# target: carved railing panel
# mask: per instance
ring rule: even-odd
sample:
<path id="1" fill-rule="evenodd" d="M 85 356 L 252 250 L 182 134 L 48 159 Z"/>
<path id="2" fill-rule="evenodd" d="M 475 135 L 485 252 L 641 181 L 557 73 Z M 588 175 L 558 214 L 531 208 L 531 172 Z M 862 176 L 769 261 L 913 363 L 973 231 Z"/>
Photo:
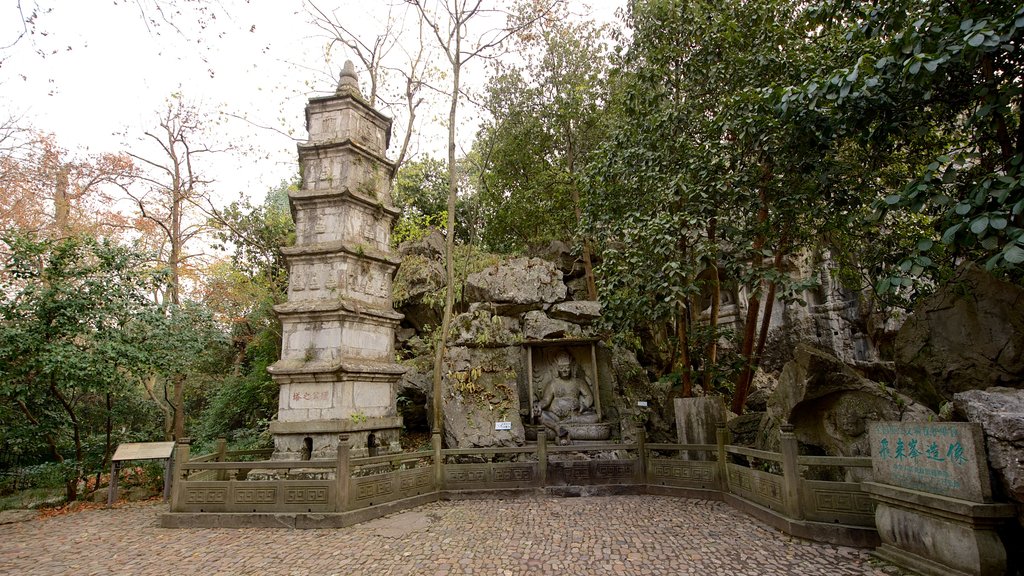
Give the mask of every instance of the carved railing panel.
<path id="1" fill-rule="evenodd" d="M 240 481 L 198 481 L 189 479 L 184 485 L 180 512 L 258 512 L 262 513 L 283 512 L 334 512 L 336 504 L 336 487 L 334 481 L 312 480 Z"/>
<path id="2" fill-rule="evenodd" d="M 689 488 L 710 489 L 719 489 L 720 482 L 717 462 L 709 461 L 686 460 L 662 458 L 653 458 L 648 461 L 647 472 L 647 484 Z"/>
<path id="3" fill-rule="evenodd" d="M 783 477 L 778 475 L 730 463 L 728 467 L 728 490 L 736 495 L 773 510 L 778 511 L 785 511 L 785 498 L 783 488 Z"/>
<path id="4" fill-rule="evenodd" d="M 548 462 L 547 471 L 547 485 L 554 486 L 618 485 L 642 483 L 641 474 L 642 467 L 640 459 L 620 459 L 616 460 L 596 460 L 582 461 Z"/>
<path id="5" fill-rule="evenodd" d="M 858 526 L 875 526 L 875 503 L 867 493 L 861 491 L 859 483 L 802 480 L 800 492 L 805 516 L 807 520 L 831 523 L 837 523 Z"/>
<path id="6" fill-rule="evenodd" d="M 537 462 L 497 462 L 499 463 L 444 464 L 444 488 L 451 490 L 508 489 L 515 488 L 528 488 L 540 486 L 540 477 Z"/>

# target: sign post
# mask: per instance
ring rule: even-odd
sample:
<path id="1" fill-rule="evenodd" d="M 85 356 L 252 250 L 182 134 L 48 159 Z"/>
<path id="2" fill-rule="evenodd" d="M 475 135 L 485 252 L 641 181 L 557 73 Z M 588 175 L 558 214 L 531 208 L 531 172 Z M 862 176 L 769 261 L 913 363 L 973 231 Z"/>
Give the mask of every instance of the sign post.
<path id="1" fill-rule="evenodd" d="M 109 484 L 107 505 L 111 507 L 117 498 L 117 491 L 118 477 L 122 462 L 136 460 L 165 460 L 164 485 L 163 495 L 165 502 L 169 495 L 171 476 L 171 460 L 176 442 L 149 442 L 147 443 L 125 443 L 118 446 L 111 460 L 111 476 Z"/>

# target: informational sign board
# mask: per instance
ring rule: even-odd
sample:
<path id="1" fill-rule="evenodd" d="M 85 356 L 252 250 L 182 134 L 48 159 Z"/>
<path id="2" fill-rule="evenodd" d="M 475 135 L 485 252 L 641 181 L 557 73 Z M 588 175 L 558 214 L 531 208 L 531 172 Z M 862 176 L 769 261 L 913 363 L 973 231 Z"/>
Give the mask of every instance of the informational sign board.
<path id="1" fill-rule="evenodd" d="M 175 442 L 126 443 L 118 445 L 112 460 L 116 462 L 121 461 L 159 459 L 167 459 L 171 457 L 175 446 Z"/>
<path id="2" fill-rule="evenodd" d="M 987 459 L 981 427 L 975 423 L 931 422 L 880 422 L 871 424 L 869 429 L 874 477 L 875 482 L 974 502 L 987 503 L 992 501 Z"/>
<path id="3" fill-rule="evenodd" d="M 172 441 L 168 442 L 127 443 L 119 444 L 111 460 L 111 475 L 108 492 L 108 506 L 112 505 L 117 499 L 118 474 L 122 462 L 137 460 L 165 460 L 164 481 L 164 500 L 168 498 L 170 489 L 172 457 L 176 443 Z"/>
<path id="4" fill-rule="evenodd" d="M 500 422 L 495 422 L 495 430 L 512 430 L 512 422 L 508 421 L 502 421 Z"/>

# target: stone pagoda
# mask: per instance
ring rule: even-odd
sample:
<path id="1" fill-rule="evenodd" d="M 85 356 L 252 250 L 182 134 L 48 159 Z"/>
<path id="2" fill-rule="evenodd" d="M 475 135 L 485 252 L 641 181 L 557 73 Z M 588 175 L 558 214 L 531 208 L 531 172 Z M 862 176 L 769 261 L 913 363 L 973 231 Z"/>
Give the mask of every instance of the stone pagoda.
<path id="1" fill-rule="evenodd" d="M 397 414 L 395 384 L 405 369 L 395 363 L 394 332 L 402 316 L 392 308 L 392 280 L 400 260 L 390 252 L 390 230 L 399 213 L 393 208 L 390 191 L 391 162 L 384 156 L 390 139 L 391 121 L 362 98 L 352 62 L 345 63 L 335 95 L 311 98 L 306 107 L 307 142 L 298 145 L 302 189 L 288 194 L 296 229 L 296 245 L 283 248 L 290 272 L 287 302 L 274 308 L 282 324 L 282 358 L 267 369 L 280 387 L 278 420 L 269 427 L 275 442 L 274 459 L 330 458 L 335 456 L 340 433 L 349 435 L 353 456 L 398 451 L 402 419 Z"/>

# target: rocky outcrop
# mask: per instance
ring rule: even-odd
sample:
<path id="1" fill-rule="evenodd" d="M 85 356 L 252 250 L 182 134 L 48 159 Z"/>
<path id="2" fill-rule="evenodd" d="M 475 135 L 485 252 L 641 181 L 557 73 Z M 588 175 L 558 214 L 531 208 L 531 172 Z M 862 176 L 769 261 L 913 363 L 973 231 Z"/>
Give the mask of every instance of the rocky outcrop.
<path id="1" fill-rule="evenodd" d="M 496 263 L 488 256 L 476 259 L 487 267 L 467 276 L 447 340 L 448 348 L 443 362 L 442 397 L 445 444 L 453 448 L 510 446 L 524 443 L 524 424 L 530 421 L 530 386 L 538 386 L 538 358 L 551 356 L 534 348 L 534 383 L 527 378 L 526 344 L 550 351 L 565 346 L 576 347 L 580 370 L 594 372 L 590 363 L 581 361 L 590 354 L 590 341 L 579 341 L 594 334 L 594 324 L 600 315 L 600 304 L 594 301 L 569 301 L 561 267 L 575 270 L 575 260 L 565 245 L 551 245 L 558 264 L 536 258 L 519 258 Z M 405 257 L 396 279 L 396 299 L 399 311 L 406 315 L 406 324 L 418 334 L 403 334 L 397 350 L 409 359 L 403 363 L 411 369 L 399 384 L 397 393 L 406 397 L 432 397 L 431 358 L 425 328 L 440 325 L 444 288 L 442 260 L 443 238 L 436 234 L 401 248 Z M 604 422 L 619 424 L 622 407 L 612 390 L 616 382 L 607 348 L 596 345 L 598 374 L 595 383 Z"/>
<path id="2" fill-rule="evenodd" d="M 767 373 L 760 369 L 755 372 L 751 385 L 751 388 L 746 400 L 745 406 L 747 410 L 754 412 L 764 412 L 767 408 L 767 404 L 769 399 L 774 392 L 778 385 L 778 375 Z"/>
<path id="3" fill-rule="evenodd" d="M 563 320 L 552 318 L 542 311 L 532 311 L 525 314 L 523 318 L 523 336 L 529 340 L 541 340 L 559 338 L 578 338 L 585 335 L 585 329 L 577 324 Z"/>
<path id="4" fill-rule="evenodd" d="M 394 301 L 405 316 L 404 323 L 421 333 L 425 327 L 440 325 L 443 301 L 443 289 L 445 282 L 445 273 L 441 262 L 418 251 L 414 251 L 404 257 L 395 277 Z M 418 242 L 410 246 L 420 246 Z"/>
<path id="5" fill-rule="evenodd" d="M 973 390 L 954 394 L 955 416 L 971 422 L 980 423 L 984 431 L 990 469 L 1001 496 L 1017 503 L 1020 519 L 1024 526 L 1024 390 L 1001 387 L 994 387 L 984 390 Z"/>
<path id="6" fill-rule="evenodd" d="M 567 294 L 567 289 L 562 279 L 562 273 L 550 262 L 536 258 L 517 258 L 468 276 L 466 281 L 465 296 L 471 302 L 511 303 L 516 304 L 539 303 L 550 304 L 564 300 Z"/>
<path id="7" fill-rule="evenodd" d="M 899 324 L 874 313 L 864 294 L 849 289 L 835 279 L 832 272 L 837 266 L 829 253 L 808 251 L 786 259 L 785 268 L 795 283 L 809 286 L 799 294 L 799 299 L 777 299 L 774 304 L 769 335 L 760 365 L 767 371 L 777 371 L 792 358 L 796 345 L 805 344 L 827 351 L 847 364 L 878 361 L 886 355 Z M 746 307 L 746 298 L 740 295 L 741 319 Z"/>
<path id="8" fill-rule="evenodd" d="M 599 319 L 601 314 L 601 306 L 599 301 L 567 301 L 554 304 L 550 309 L 549 316 L 556 319 L 563 320 L 577 324 L 587 325 Z"/>
<path id="9" fill-rule="evenodd" d="M 445 360 L 442 395 L 445 444 L 450 447 L 468 448 L 473 447 L 505 447 L 523 445 L 525 437 L 525 431 L 520 413 L 519 396 L 516 385 L 520 362 L 519 347 L 481 348 L 456 347 L 448 348 Z M 503 427 L 496 424 L 509 422 L 509 430 L 496 430 Z"/>
<path id="10" fill-rule="evenodd" d="M 900 330 L 896 340 L 895 353 L 897 369 L 914 396 L 925 401 L 934 408 L 958 392 L 995 386 L 1024 387 L 1024 288 L 999 280 L 973 264 L 962 267 L 955 279 L 919 304 Z"/>
<path id="11" fill-rule="evenodd" d="M 777 388 L 768 401 L 767 416 L 777 422 L 787 421 L 796 427 L 795 434 L 803 445 L 816 447 L 825 454 L 841 456 L 870 456 L 870 448 L 867 430 L 869 423 L 875 421 L 916 421 L 929 419 L 935 415 L 924 406 L 882 384 L 869 380 L 831 354 L 801 344 L 796 349 L 793 360 L 787 363 L 781 371 Z"/>

